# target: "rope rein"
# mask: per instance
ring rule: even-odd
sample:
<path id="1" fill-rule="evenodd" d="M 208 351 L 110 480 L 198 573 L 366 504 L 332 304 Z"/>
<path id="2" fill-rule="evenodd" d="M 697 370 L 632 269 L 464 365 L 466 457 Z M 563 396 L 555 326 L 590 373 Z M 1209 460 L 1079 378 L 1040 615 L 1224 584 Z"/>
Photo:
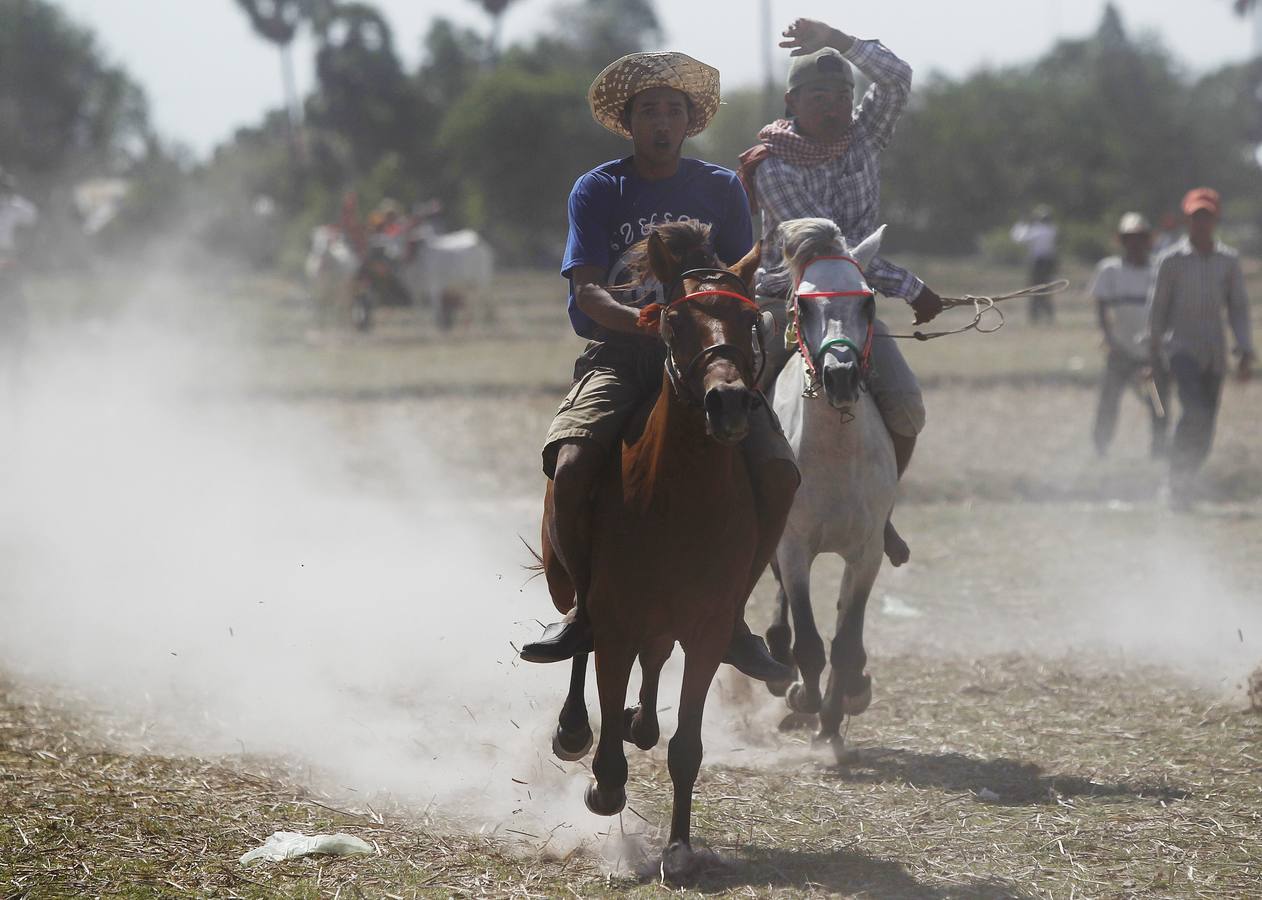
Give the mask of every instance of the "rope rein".
<path id="1" fill-rule="evenodd" d="M 848 347 L 858 355 L 865 385 L 870 365 L 871 349 L 874 337 L 914 340 L 924 342 L 943 337 L 973 331 L 983 334 L 995 333 L 1005 325 L 1004 313 L 995 305 L 999 302 L 1027 296 L 1056 294 L 1065 291 L 1070 283 L 1065 279 L 1027 287 L 1004 294 L 992 295 L 966 295 L 962 297 L 941 297 L 942 310 L 972 306 L 974 315 L 971 321 L 959 328 L 930 332 L 918 330 L 905 334 L 874 334 L 874 322 L 870 322 L 865 344 L 862 350 L 849 338 L 827 340 L 814 357 L 810 352 L 801 329 L 799 297 L 873 296 L 871 290 L 798 292 L 807 268 L 818 261 L 827 259 L 842 260 L 852 263 L 862 272 L 862 266 L 853 258 L 845 256 L 822 256 L 814 259 L 804 267 L 788 298 L 788 320 L 785 336 L 786 348 L 799 352 L 804 362 L 804 383 L 803 397 L 809 399 L 816 397 L 820 386 L 819 361 L 827 350 L 834 346 Z M 987 314 L 994 314 L 988 322 Z"/>
<path id="2" fill-rule="evenodd" d="M 1062 293 L 1069 285 L 1068 280 L 1062 279 L 1057 281 L 1028 287 L 1009 293 L 991 296 L 983 295 L 967 295 L 961 298 L 942 297 L 943 310 L 972 305 L 974 312 L 973 320 L 960 328 L 933 332 L 915 331 L 909 334 L 885 334 L 877 336 L 895 339 L 912 339 L 923 342 L 946 336 L 958 334 L 973 330 L 986 335 L 997 331 L 1005 325 L 1004 315 L 995 303 L 1025 296 Z M 997 317 L 992 324 L 982 325 L 988 312 Z"/>

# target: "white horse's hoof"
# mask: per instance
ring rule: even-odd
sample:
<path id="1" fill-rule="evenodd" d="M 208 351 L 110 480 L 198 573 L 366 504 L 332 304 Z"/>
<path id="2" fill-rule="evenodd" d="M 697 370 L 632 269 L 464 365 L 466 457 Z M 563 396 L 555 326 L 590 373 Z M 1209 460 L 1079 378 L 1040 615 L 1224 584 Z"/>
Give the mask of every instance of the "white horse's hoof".
<path id="1" fill-rule="evenodd" d="M 681 841 L 675 841 L 663 851 L 660 872 L 663 882 L 679 884 L 693 882 L 705 874 L 721 867 L 723 862 L 714 852 L 704 848 L 696 850 Z"/>
<path id="2" fill-rule="evenodd" d="M 839 735 L 835 735 L 829 740 L 830 748 L 837 766 L 850 766 L 858 763 L 860 759 L 859 750 L 847 746 L 845 739 Z"/>
<path id="3" fill-rule="evenodd" d="M 793 712 L 808 714 L 817 714 L 822 706 L 819 698 L 811 698 L 802 682 L 796 682 L 789 687 L 785 697 L 787 705 Z"/>

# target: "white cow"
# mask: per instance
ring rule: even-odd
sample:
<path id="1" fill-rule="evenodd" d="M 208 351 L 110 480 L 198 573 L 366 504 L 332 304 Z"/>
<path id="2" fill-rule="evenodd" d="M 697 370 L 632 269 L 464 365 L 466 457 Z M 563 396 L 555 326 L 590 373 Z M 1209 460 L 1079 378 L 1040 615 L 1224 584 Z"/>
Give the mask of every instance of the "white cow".
<path id="1" fill-rule="evenodd" d="M 440 324 L 448 326 L 456 306 L 463 305 L 476 312 L 479 319 L 491 320 L 493 309 L 489 295 L 494 263 L 492 250 L 476 231 L 467 229 L 442 235 L 425 223 L 412 231 L 409 237 L 414 249 L 401 268 L 400 277 L 416 302 L 429 305 L 438 315 Z"/>
<path id="2" fill-rule="evenodd" d="M 433 309 L 440 328 L 449 328 L 460 305 L 479 311 L 479 318 L 488 320 L 492 317 L 489 293 L 493 270 L 493 255 L 489 246 L 477 232 L 468 229 L 441 235 L 425 222 L 395 241 L 378 244 L 412 303 Z M 369 291 L 358 289 L 354 283 L 363 261 L 355 251 L 342 229 L 331 224 L 313 229 L 311 247 L 305 265 L 305 273 L 323 309 L 343 297 L 350 303 L 352 321 L 361 329 L 370 328 L 373 307 L 380 301 Z"/>

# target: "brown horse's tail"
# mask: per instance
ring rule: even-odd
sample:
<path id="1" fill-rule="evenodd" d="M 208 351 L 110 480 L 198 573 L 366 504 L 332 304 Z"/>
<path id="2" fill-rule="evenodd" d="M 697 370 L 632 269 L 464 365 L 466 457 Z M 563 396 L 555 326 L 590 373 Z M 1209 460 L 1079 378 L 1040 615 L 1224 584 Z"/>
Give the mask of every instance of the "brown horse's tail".
<path id="1" fill-rule="evenodd" d="M 519 539 L 530 555 L 534 558 L 535 562 L 521 567 L 526 570 L 537 573 L 543 573 L 545 570 L 545 562 L 543 556 L 536 550 L 519 534 Z"/>

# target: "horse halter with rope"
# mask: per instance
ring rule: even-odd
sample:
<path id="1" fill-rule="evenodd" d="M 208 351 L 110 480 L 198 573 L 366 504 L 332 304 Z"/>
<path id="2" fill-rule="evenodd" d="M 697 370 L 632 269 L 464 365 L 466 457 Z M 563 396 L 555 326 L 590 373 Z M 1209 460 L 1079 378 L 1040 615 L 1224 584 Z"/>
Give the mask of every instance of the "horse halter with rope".
<path id="1" fill-rule="evenodd" d="M 874 292 L 869 288 L 845 291 L 822 291 L 800 292 L 800 286 L 808 269 L 817 262 L 828 260 L 843 260 L 855 266 L 863 278 L 863 268 L 853 257 L 840 255 L 814 257 L 803 269 L 789 297 L 789 334 L 795 339 L 796 347 L 804 362 L 806 384 L 803 396 L 809 398 L 817 396 L 825 354 L 837 346 L 851 349 L 859 359 L 860 384 L 866 384 L 870 370 L 872 347 L 875 334 L 875 311 L 869 307 L 867 331 L 862 348 L 850 338 L 844 336 L 825 340 L 813 355 L 806 343 L 801 324 L 801 309 L 799 303 L 800 298 L 862 297 L 868 301 L 874 300 Z"/>
<path id="2" fill-rule="evenodd" d="M 690 377 L 699 366 L 707 365 L 715 358 L 725 358 L 734 363 L 744 373 L 752 373 L 751 390 L 756 386 L 761 375 L 766 356 L 765 351 L 758 354 L 760 362 L 756 366 L 751 354 L 741 347 L 728 342 L 720 342 L 705 347 L 694 356 L 681 371 L 675 359 L 673 349 L 667 344 L 666 372 L 678 398 L 698 406 L 703 402 L 688 386 Z M 716 288 L 699 290 L 687 293 L 675 300 L 662 304 L 662 314 L 686 304 L 708 297 L 727 297 L 735 299 L 756 313 L 759 306 L 748 296 L 746 284 L 734 272 L 716 267 L 700 267 L 683 271 L 665 290 L 667 298 L 682 289 L 685 279 L 726 279 L 738 285 L 737 291 Z M 761 328 L 756 328 L 756 332 L 760 346 L 762 342 Z"/>

